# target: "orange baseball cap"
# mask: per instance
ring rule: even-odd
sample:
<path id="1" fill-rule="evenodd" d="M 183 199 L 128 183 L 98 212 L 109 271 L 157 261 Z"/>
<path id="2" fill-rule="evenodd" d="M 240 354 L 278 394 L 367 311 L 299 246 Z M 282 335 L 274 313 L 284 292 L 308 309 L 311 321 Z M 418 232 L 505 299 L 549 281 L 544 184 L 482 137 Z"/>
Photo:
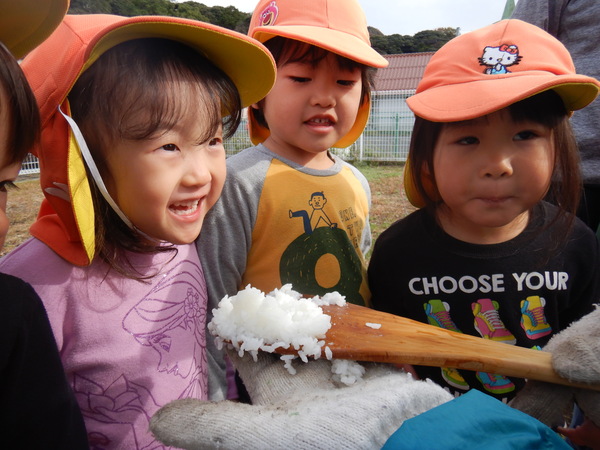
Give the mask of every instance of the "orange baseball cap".
<path id="1" fill-rule="evenodd" d="M 583 108 L 595 99 L 600 87 L 600 82 L 594 78 L 577 74 L 569 52 L 563 44 L 540 27 L 511 18 L 452 39 L 433 55 L 417 88 L 416 94 L 407 99 L 407 104 L 416 115 L 434 122 L 449 122 L 467 120 L 486 115 L 504 108 L 514 103 L 549 89 L 555 90 L 561 97 L 568 111 L 574 111 Z"/>
<path id="2" fill-rule="evenodd" d="M 274 83 L 276 70 L 272 56 L 262 44 L 242 34 L 210 24 L 182 18 L 154 16 L 123 17 L 111 15 L 94 14 L 90 15 L 67 15 L 62 23 L 50 37 L 23 60 L 22 67 L 36 97 L 40 110 L 42 129 L 40 142 L 32 152 L 39 158 L 41 172 L 40 181 L 45 196 L 37 219 L 30 229 L 31 234 L 45 243 L 64 259 L 76 265 L 83 266 L 90 264 L 95 254 L 94 212 L 89 182 L 81 150 L 73 133 L 61 111 L 70 114 L 67 96 L 80 75 L 106 51 L 123 42 L 140 38 L 161 38 L 175 40 L 190 46 L 203 54 L 231 78 L 238 90 L 244 107 L 256 102 L 266 95 Z"/>
<path id="3" fill-rule="evenodd" d="M 600 89 L 600 82 L 593 77 L 577 74 L 569 52 L 563 44 L 551 35 L 537 26 L 516 19 L 504 20 L 452 39 L 433 55 L 417 88 L 416 94 L 407 99 L 407 104 L 415 115 L 434 122 L 453 122 L 473 119 L 498 111 L 512 104 L 547 90 L 554 90 L 562 99 L 567 110 L 574 111 L 585 107 L 595 99 Z M 404 173 L 404 186 L 408 199 L 414 206 L 422 207 L 426 204 L 416 189 L 407 160 Z M 424 186 L 430 186 L 431 182 L 424 178 Z"/>
<path id="4" fill-rule="evenodd" d="M 69 0 L 0 0 L 0 39 L 18 60 L 38 45 L 52 33 L 60 23 L 66 14 L 69 7 Z"/>
<path id="5" fill-rule="evenodd" d="M 297 40 L 319 47 L 359 63 L 376 68 L 382 68 L 388 66 L 388 61 L 371 47 L 365 14 L 356 0 L 311 0 L 310 5 L 302 0 L 260 0 L 254 10 L 251 20 L 248 35 L 263 43 L 276 36 Z M 370 98 L 360 106 L 353 128 L 333 146 L 343 148 L 352 145 L 362 133 L 368 121 L 370 109 Z M 251 140 L 255 145 L 267 139 L 270 134 L 268 129 L 258 124 L 251 113 L 249 116 L 249 129 Z"/>

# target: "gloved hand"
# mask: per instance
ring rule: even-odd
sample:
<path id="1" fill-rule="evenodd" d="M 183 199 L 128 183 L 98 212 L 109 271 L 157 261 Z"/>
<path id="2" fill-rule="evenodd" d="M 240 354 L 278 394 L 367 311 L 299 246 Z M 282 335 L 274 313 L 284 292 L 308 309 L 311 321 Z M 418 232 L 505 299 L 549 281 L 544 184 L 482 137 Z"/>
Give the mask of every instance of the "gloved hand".
<path id="1" fill-rule="evenodd" d="M 556 372 L 563 377 L 576 382 L 600 384 L 600 308 L 596 308 L 593 312 L 585 316 L 551 338 L 543 350 L 552 353 L 552 365 Z M 570 403 L 576 401 L 586 417 L 592 421 L 596 426 L 600 426 L 600 391 L 595 391 L 556 385 L 540 382 L 529 381 L 525 387 L 509 405 L 531 415 L 551 427 L 561 426 L 565 423 L 563 413 L 568 410 Z"/>
<path id="2" fill-rule="evenodd" d="M 150 427 L 155 436 L 165 444 L 190 450 L 214 448 L 241 449 L 280 449 L 341 448 L 366 449 L 381 448 L 388 438 L 404 421 L 451 399 L 451 395 L 432 382 L 414 380 L 410 375 L 386 365 L 365 364 L 366 371 L 361 380 L 350 386 L 342 385 L 332 381 L 331 362 L 323 359 L 297 364 L 297 374 L 290 375 L 279 358 L 260 351 L 256 363 L 249 354 L 241 358 L 232 352 L 228 352 L 242 379 L 252 400 L 252 405 L 230 402 L 205 402 L 192 399 L 176 400 L 163 407 L 151 418 Z"/>

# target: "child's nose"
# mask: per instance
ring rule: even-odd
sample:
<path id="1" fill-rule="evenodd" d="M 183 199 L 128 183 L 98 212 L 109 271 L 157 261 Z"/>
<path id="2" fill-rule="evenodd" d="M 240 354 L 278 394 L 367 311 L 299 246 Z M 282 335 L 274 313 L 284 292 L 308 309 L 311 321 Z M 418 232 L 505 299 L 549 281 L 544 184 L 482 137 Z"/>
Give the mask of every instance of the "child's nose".
<path id="1" fill-rule="evenodd" d="M 313 104 L 318 105 L 325 108 L 335 106 L 336 102 L 334 92 L 332 88 L 326 83 L 320 83 L 314 88 L 312 96 L 312 100 Z"/>
<path id="2" fill-rule="evenodd" d="M 511 153 L 502 148 L 495 148 L 488 152 L 482 171 L 484 176 L 488 178 L 498 178 L 507 177 L 513 174 L 513 169 Z"/>
<path id="3" fill-rule="evenodd" d="M 183 183 L 189 185 L 204 185 L 211 181 L 210 161 L 206 156 L 206 151 L 193 151 L 188 159 L 187 157 L 184 176 Z"/>

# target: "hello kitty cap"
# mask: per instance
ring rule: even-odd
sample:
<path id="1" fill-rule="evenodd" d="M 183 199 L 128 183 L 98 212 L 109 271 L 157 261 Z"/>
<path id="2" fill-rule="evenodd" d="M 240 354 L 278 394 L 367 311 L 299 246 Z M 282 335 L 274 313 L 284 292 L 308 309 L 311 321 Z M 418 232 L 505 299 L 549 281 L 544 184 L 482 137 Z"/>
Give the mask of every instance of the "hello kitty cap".
<path id="1" fill-rule="evenodd" d="M 560 95 L 568 112 L 583 108 L 595 99 L 600 89 L 600 82 L 594 78 L 577 74 L 569 52 L 560 41 L 538 27 L 516 19 L 502 21 L 452 39 L 434 54 L 427 66 L 415 95 L 407 99 L 407 104 L 416 115 L 433 122 L 449 122 L 467 120 L 486 115 L 504 108 L 514 103 L 544 91 L 552 89 Z"/>

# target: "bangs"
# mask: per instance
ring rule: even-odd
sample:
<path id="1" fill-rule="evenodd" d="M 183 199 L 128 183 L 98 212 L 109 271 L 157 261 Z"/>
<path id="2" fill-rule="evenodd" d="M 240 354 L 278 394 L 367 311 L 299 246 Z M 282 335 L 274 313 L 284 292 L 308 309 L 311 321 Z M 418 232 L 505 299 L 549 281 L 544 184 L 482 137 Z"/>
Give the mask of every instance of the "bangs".
<path id="1" fill-rule="evenodd" d="M 363 71 L 367 66 L 320 47 L 296 40 L 277 36 L 263 43 L 271 52 L 278 66 L 281 66 L 292 63 L 301 63 L 308 64 L 315 67 L 330 54 L 334 55 L 339 68 L 345 70 L 352 71 L 357 69 Z"/>
<path id="2" fill-rule="evenodd" d="M 126 94 L 132 95 L 130 101 L 125 100 L 121 117 L 114 123 L 112 140 L 132 140 L 136 141 L 154 138 L 170 131 L 186 117 L 192 116 L 205 118 L 201 122 L 203 126 L 202 134 L 196 138 L 197 142 L 202 143 L 214 136 L 223 122 L 221 118 L 221 103 L 219 97 L 211 94 L 212 90 L 197 82 L 177 80 L 163 82 L 160 88 L 145 92 L 142 101 L 131 101 L 141 97 L 138 93 L 130 91 Z"/>
<path id="3" fill-rule="evenodd" d="M 560 96 L 554 90 L 548 90 L 510 105 L 508 108 L 511 118 L 516 122 L 531 121 L 541 124 L 550 128 L 554 128 L 564 120 L 568 118 L 568 113 Z"/>
<path id="4" fill-rule="evenodd" d="M 151 38 L 144 38 L 119 44 L 105 53 L 86 71 L 82 74 L 69 95 L 73 117 L 80 126 L 93 154 L 97 155 L 111 143 L 122 139 L 133 140 L 142 140 L 168 132 L 184 117 L 193 113 L 204 126 L 203 136 L 198 136 L 198 142 L 204 142 L 222 126 L 224 138 L 231 137 L 239 125 L 241 117 L 241 104 L 238 92 L 232 81 L 210 61 L 190 47 L 175 41 Z"/>

